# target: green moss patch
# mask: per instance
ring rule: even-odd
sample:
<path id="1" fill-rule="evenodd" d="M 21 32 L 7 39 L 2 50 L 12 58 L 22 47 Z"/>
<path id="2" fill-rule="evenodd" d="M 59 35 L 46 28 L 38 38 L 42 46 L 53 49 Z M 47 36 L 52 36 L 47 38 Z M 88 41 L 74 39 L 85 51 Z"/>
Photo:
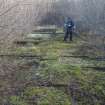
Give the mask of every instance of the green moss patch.
<path id="1" fill-rule="evenodd" d="M 37 105 L 35 104 L 40 105 L 71 105 L 71 103 L 69 97 L 63 92 L 54 88 L 38 87 L 29 87 L 21 94 L 20 98 L 19 96 L 14 96 L 10 97 L 10 100 L 9 100 L 11 104 L 12 105 L 29 105 L 33 104 Z"/>

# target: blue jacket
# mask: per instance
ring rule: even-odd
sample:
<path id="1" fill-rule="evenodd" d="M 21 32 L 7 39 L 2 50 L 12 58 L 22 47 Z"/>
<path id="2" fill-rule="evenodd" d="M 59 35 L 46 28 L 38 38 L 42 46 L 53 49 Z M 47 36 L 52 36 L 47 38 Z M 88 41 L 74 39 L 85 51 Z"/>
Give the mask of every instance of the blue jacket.
<path id="1" fill-rule="evenodd" d="M 64 26 L 65 30 L 69 30 L 67 29 L 72 30 L 73 30 L 75 26 L 73 21 L 71 19 L 66 21 L 65 20 Z"/>

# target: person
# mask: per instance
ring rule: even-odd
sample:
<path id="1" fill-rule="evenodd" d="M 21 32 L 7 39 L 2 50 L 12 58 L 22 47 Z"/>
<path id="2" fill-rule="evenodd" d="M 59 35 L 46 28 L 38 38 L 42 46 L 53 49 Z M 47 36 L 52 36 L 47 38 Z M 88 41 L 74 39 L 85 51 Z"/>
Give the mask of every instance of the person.
<path id="1" fill-rule="evenodd" d="M 68 37 L 71 42 L 72 40 L 73 31 L 75 27 L 73 20 L 69 17 L 68 17 L 64 24 L 64 28 L 65 32 L 64 41 L 67 41 Z"/>

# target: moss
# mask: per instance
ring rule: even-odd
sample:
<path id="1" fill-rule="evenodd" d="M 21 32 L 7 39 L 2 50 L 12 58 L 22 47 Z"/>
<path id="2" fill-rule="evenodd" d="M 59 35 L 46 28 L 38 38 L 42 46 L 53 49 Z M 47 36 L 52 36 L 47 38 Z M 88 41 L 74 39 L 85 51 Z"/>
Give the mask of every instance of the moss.
<path id="1" fill-rule="evenodd" d="M 26 96 L 25 99 L 29 99 L 33 97 L 36 99 L 33 101 L 36 101 L 37 105 L 71 105 L 71 104 L 67 95 L 61 91 L 54 88 L 49 88 L 41 87 L 43 88 L 39 87 L 30 87 L 26 89 L 24 93 L 24 96 Z"/>
<path id="2" fill-rule="evenodd" d="M 17 48 L 14 53 L 19 54 L 23 54 L 27 53 L 28 54 L 29 53 L 38 55 L 39 53 L 40 55 L 40 48 L 36 47 L 19 47 L 21 48 Z"/>
<path id="3" fill-rule="evenodd" d="M 105 103 L 105 77 L 105 73 L 91 69 L 81 68 L 81 66 L 100 66 L 100 65 L 104 66 L 105 62 L 102 62 L 98 63 L 97 61 L 93 60 L 92 61 L 88 59 L 78 58 L 69 58 L 65 57 L 65 59 L 61 57 L 64 53 L 64 55 L 68 54 L 68 57 L 71 53 L 74 54 L 74 52 L 75 52 L 79 54 L 77 51 L 80 46 L 80 44 L 83 44 L 80 40 L 76 42 L 69 43 L 65 43 L 61 40 L 62 36 L 61 38 L 60 36 L 60 40 L 56 39 L 44 42 L 33 47 L 25 47 L 17 48 L 16 51 L 17 54 L 31 53 L 32 54 L 40 55 L 44 58 L 48 58 L 49 60 L 42 61 L 40 62 L 40 66 L 36 71 L 34 67 L 32 70 L 33 71 L 27 70 L 27 72 L 22 71 L 18 73 L 19 72 L 15 72 L 17 75 L 16 81 L 20 80 L 18 81 L 24 80 L 24 82 L 26 82 L 39 85 L 40 83 L 45 84 L 49 83 L 56 84 L 62 84 L 66 85 L 70 87 L 70 92 L 74 93 L 75 99 L 76 100 L 78 105 L 104 105 Z M 10 103 L 14 105 L 25 105 L 29 104 L 29 105 L 33 104 L 42 105 L 71 105 L 70 100 L 69 102 L 69 98 L 63 91 L 65 90 L 58 90 L 57 88 L 37 87 L 30 87 L 24 90 L 26 91 L 20 94 L 22 95 L 18 96 L 12 96 L 10 99 Z M 50 60 L 50 59 L 54 59 L 55 60 Z M 81 48 L 80 51 L 81 53 Z"/>
<path id="4" fill-rule="evenodd" d="M 35 104 L 40 105 L 71 105 L 71 103 L 69 97 L 63 92 L 54 88 L 40 87 L 28 87 L 23 91 L 25 92 L 21 93 L 21 96 L 11 96 L 9 99 L 9 104 L 12 105 L 29 105 L 33 104 L 37 105 Z"/>
<path id="5" fill-rule="evenodd" d="M 82 73 L 81 75 L 81 68 L 77 66 L 78 67 L 74 67 L 70 65 L 66 64 L 61 64 L 57 62 L 54 61 L 54 62 L 49 61 L 51 62 L 45 61 L 42 63 L 42 66 L 46 66 L 44 68 L 39 70 L 39 71 L 36 72 L 39 73 L 39 76 L 42 82 L 43 81 L 50 82 L 56 84 L 69 84 L 70 79 L 79 76 L 77 77 L 81 77 Z"/>
<path id="6" fill-rule="evenodd" d="M 11 96 L 9 100 L 10 105 L 29 105 L 25 102 L 26 101 L 22 99 L 18 96 Z"/>
<path id="7" fill-rule="evenodd" d="M 73 79 L 70 83 L 70 87 L 72 87 L 72 84 L 74 87 L 72 91 L 76 92 L 75 93 L 75 98 L 76 98 L 78 103 L 80 104 L 78 105 L 85 105 L 83 104 L 88 105 L 103 105 L 105 102 L 105 93 L 104 89 L 105 85 L 105 81 L 103 81 L 105 77 L 104 76 L 105 74 L 104 73 L 96 72 L 91 71 L 87 72 L 82 71 L 82 73 L 81 77 Z M 76 91 L 75 89 L 76 86 Z M 74 83 L 75 85 L 73 85 Z"/>

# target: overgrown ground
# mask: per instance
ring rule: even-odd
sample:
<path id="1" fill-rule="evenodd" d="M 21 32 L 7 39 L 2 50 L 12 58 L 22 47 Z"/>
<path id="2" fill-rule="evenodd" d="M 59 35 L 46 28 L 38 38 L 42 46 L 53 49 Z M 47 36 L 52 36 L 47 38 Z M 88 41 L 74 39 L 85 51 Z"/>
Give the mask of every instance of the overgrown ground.
<path id="1" fill-rule="evenodd" d="M 11 53 L 15 55 L 15 57 L 13 56 L 9 57 L 9 56 L 1 58 L 1 60 L 5 62 L 9 61 L 9 64 L 14 64 L 14 66 L 9 71 L 7 70 L 8 66 L 4 64 L 5 68 L 4 67 L 5 72 L 5 74 L 3 70 L 0 79 L 0 93 L 1 105 L 105 105 L 105 73 L 104 69 L 105 61 L 100 61 L 96 59 L 91 58 L 91 54 L 87 53 L 89 55 L 88 56 L 81 54 L 82 50 L 80 50 L 81 46 L 84 45 L 84 41 L 76 37 L 75 37 L 73 42 L 63 42 L 63 38 L 62 35 L 54 38 L 46 39 L 27 39 L 35 42 L 24 46 L 19 46 Z M 1 104 L 4 103 L 6 104 Z"/>

